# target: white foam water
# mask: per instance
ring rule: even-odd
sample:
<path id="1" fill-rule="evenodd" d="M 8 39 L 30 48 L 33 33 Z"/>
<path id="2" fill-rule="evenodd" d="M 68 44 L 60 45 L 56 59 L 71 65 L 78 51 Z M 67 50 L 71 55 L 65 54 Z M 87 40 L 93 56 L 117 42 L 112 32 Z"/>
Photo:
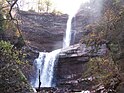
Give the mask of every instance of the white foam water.
<path id="1" fill-rule="evenodd" d="M 36 73 L 37 77 L 36 75 L 36 80 L 34 84 L 34 87 L 39 87 L 39 81 L 40 79 L 41 84 L 40 88 L 41 87 L 52 87 L 55 85 L 52 85 L 53 76 L 54 68 L 57 58 L 58 55 L 61 50 L 62 49 L 57 49 L 59 50 L 55 50 L 49 53 L 47 52 L 41 52 L 40 51 L 39 56 L 35 61 L 36 68 L 37 70 L 36 69 L 37 75 Z M 40 78 L 39 77 L 40 75 Z"/>
<path id="2" fill-rule="evenodd" d="M 67 23 L 66 33 L 63 41 L 63 48 L 65 48 L 69 46 L 70 45 L 71 37 L 71 25 L 73 17 L 74 16 L 69 16 Z"/>
<path id="3" fill-rule="evenodd" d="M 40 88 L 41 87 L 53 87 L 54 85 L 53 86 L 53 81 L 54 67 L 58 56 L 61 50 L 62 49 L 58 49 L 56 50 L 55 50 L 49 53 L 47 52 L 41 52 L 40 51 L 39 56 L 37 59 L 36 58 L 34 62 L 36 67 L 36 79 L 34 85 L 34 87 L 39 87 L 39 83 L 41 82 Z M 76 11 L 75 9 L 74 13 L 70 13 L 69 17 L 67 21 L 67 24 L 66 33 L 63 39 L 63 48 L 69 47 L 70 46 L 71 38 L 71 26 L 72 20 L 75 15 L 77 11 L 78 7 L 76 7 Z"/>

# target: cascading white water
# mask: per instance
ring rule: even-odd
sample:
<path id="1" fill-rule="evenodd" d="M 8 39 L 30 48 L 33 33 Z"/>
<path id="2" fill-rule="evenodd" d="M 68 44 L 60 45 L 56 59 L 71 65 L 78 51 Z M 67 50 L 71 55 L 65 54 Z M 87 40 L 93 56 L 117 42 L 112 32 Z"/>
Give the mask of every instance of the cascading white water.
<path id="1" fill-rule="evenodd" d="M 59 50 L 55 50 L 49 53 L 47 52 L 41 52 L 39 53 L 39 57 L 36 59 L 35 59 L 34 63 L 35 61 L 36 71 L 37 72 L 36 76 L 37 74 L 36 79 L 34 85 L 34 87 L 39 87 L 39 81 L 40 79 L 41 84 L 40 88 L 41 87 L 52 87 L 55 85 L 52 85 L 53 76 L 55 61 L 56 63 L 56 58 L 61 50 L 62 49 L 57 49 Z M 39 77 L 40 75 L 40 78 Z"/>
<path id="2" fill-rule="evenodd" d="M 54 71 L 54 67 L 56 60 L 58 54 L 60 53 L 61 49 L 57 49 L 59 50 L 55 50 L 49 53 L 47 52 L 41 52 L 39 53 L 39 57 L 36 59 L 35 59 L 34 63 L 36 67 L 36 73 L 37 73 L 36 75 L 36 79 L 34 85 L 34 87 L 39 87 L 39 82 L 41 82 L 40 88 L 41 87 L 52 87 L 55 85 L 52 85 L 53 75 Z M 70 45 L 71 37 L 71 24 L 73 16 L 69 16 L 67 23 L 66 34 L 63 40 L 63 48 L 68 47 Z M 40 75 L 40 79 L 39 77 Z"/>
<path id="3" fill-rule="evenodd" d="M 56 63 L 56 58 L 61 50 L 59 49 L 57 50 L 55 50 L 49 53 L 46 53 L 46 57 L 44 61 L 43 69 L 41 75 L 41 87 L 49 87 L 53 86 L 52 83 L 54 69 L 55 61 Z"/>
<path id="4" fill-rule="evenodd" d="M 59 50 L 55 50 L 49 53 L 45 52 L 41 52 L 40 51 L 39 56 L 34 62 L 37 70 L 36 69 L 36 73 L 37 73 L 35 82 L 34 85 L 33 83 L 34 87 L 39 87 L 39 81 L 40 79 L 41 84 L 40 88 L 41 87 L 53 87 L 54 85 L 52 84 L 53 82 L 52 83 L 54 71 L 54 67 L 57 57 L 61 50 L 62 49 L 57 49 Z M 71 26 L 72 20 L 75 15 L 77 11 L 76 9 L 76 11 L 70 14 L 67 22 L 67 25 L 65 37 L 63 39 L 63 48 L 65 48 L 69 46 L 70 45 L 71 37 Z M 40 78 L 39 77 L 40 75 Z"/>
<path id="5" fill-rule="evenodd" d="M 39 87 L 39 82 L 41 82 L 40 88 L 41 87 L 51 87 L 55 86 L 51 83 L 53 83 L 52 81 L 53 79 L 54 67 L 56 60 L 57 57 L 61 50 L 62 49 L 57 49 L 59 50 L 55 50 L 49 53 L 47 52 L 41 52 L 39 53 L 39 57 L 36 59 L 35 59 L 34 63 L 36 67 L 36 79 L 34 84 L 32 85 L 35 87 Z M 69 18 L 67 24 L 66 34 L 63 42 L 63 48 L 68 47 L 70 45 L 71 37 L 71 23 L 73 16 L 69 16 Z M 40 79 L 39 77 L 40 75 Z"/>
<path id="6" fill-rule="evenodd" d="M 36 74 L 37 72 L 36 77 L 36 79 L 34 85 L 34 87 L 39 87 L 39 82 L 41 82 L 40 88 L 41 87 L 53 87 L 54 85 L 52 83 L 54 70 L 54 66 L 56 61 L 57 55 L 60 53 L 61 49 L 57 49 L 59 50 L 55 50 L 49 53 L 47 52 L 41 52 L 40 51 L 39 56 L 34 62 L 36 63 L 34 63 L 36 67 Z M 68 47 L 70 45 L 71 37 L 71 24 L 73 16 L 69 16 L 67 23 L 66 33 L 64 38 L 63 41 L 63 48 Z M 39 77 L 40 75 L 40 79 Z"/>
<path id="7" fill-rule="evenodd" d="M 69 16 L 67 23 L 66 33 L 63 41 L 63 48 L 68 47 L 70 45 L 71 37 L 71 25 L 73 17 L 74 16 Z"/>
<path id="8" fill-rule="evenodd" d="M 82 0 L 80 0 L 80 1 L 75 7 L 71 12 L 70 10 L 69 17 L 67 23 L 66 27 L 67 25 L 65 37 L 63 39 L 63 48 L 65 48 L 69 46 L 70 46 L 71 40 L 71 34 L 72 32 L 71 31 L 72 25 L 71 25 L 73 17 L 75 16 L 82 2 Z"/>
<path id="9" fill-rule="evenodd" d="M 35 82 L 33 84 L 34 87 L 38 87 L 39 83 L 39 73 L 40 75 L 43 69 L 44 62 L 46 54 L 45 52 L 39 52 L 39 57 L 38 58 L 34 60 L 34 65 L 36 68 L 35 67 L 36 71 L 36 75 L 35 73 L 36 77 L 35 75 L 36 79 L 34 80 Z M 39 72 L 40 70 L 40 74 Z"/>

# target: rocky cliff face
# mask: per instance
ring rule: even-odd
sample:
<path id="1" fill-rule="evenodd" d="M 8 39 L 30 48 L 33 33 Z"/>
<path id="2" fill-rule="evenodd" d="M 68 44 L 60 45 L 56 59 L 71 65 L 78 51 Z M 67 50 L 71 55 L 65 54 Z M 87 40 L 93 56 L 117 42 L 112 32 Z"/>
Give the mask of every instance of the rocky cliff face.
<path id="1" fill-rule="evenodd" d="M 58 15 L 50 14 L 46 13 L 42 14 L 28 12 L 20 11 L 17 15 L 17 17 L 20 21 L 20 27 L 25 40 L 26 40 L 26 44 L 31 47 L 40 51 L 51 51 L 55 49 L 60 48 L 62 47 L 63 37 L 65 33 L 67 20 L 68 19 L 68 15 L 62 14 L 64 15 Z M 80 40 L 82 36 L 84 28 L 89 22 L 87 17 L 83 15 L 77 14 L 76 17 L 73 18 L 72 23 L 72 43 L 71 41 L 72 46 L 68 47 L 70 48 L 63 49 L 60 55 L 57 66 L 56 70 L 57 82 L 58 80 L 57 86 L 63 88 L 74 88 L 75 86 L 75 89 L 82 90 L 85 86 L 82 87 L 82 83 L 86 83 L 87 82 L 84 82 L 80 81 L 83 72 L 85 71 L 86 67 L 85 63 L 88 62 L 89 58 L 92 55 L 88 54 L 88 52 L 89 48 L 85 50 L 82 49 L 85 49 L 85 45 L 76 44 L 74 43 L 79 43 Z M 89 85 L 91 82 L 88 83 Z M 94 56 L 96 56 L 95 54 Z"/>
<path id="2" fill-rule="evenodd" d="M 25 40 L 26 40 L 26 44 L 30 46 L 39 50 L 40 51 L 45 51 L 43 50 L 50 51 L 51 51 L 55 49 L 61 48 L 63 44 L 63 37 L 65 33 L 66 29 L 66 25 L 68 17 L 68 15 L 66 14 L 61 15 L 57 15 L 50 13 L 46 13 L 40 14 L 31 12 L 27 12 L 21 11 L 15 16 L 20 20 L 19 23 L 20 28 L 22 31 L 22 33 Z M 74 17 L 72 21 L 72 44 L 78 43 L 80 39 L 82 36 L 82 30 L 83 30 L 85 25 L 87 24 L 87 20 L 79 15 L 79 16 Z"/>
<path id="3" fill-rule="evenodd" d="M 87 66 L 86 64 L 89 60 L 90 58 L 98 56 L 102 56 L 106 54 L 106 45 L 104 45 L 104 44 L 100 46 L 98 51 L 96 53 L 92 53 L 90 52 L 94 49 L 90 47 L 86 47 L 86 45 L 84 44 L 77 44 L 73 45 L 67 48 L 62 50 L 60 54 L 57 67 L 56 71 L 58 83 L 57 82 L 59 88 L 60 87 L 66 88 L 70 89 L 73 89 L 74 91 L 78 90 L 79 92 L 79 90 L 90 89 L 93 84 L 91 81 L 85 80 L 87 81 L 83 80 L 82 81 L 82 76 L 85 71 L 87 70 Z"/>
<path id="4" fill-rule="evenodd" d="M 27 44 L 32 47 L 38 49 L 40 51 L 45 51 L 43 50 L 50 51 L 51 51 L 55 49 L 56 48 L 60 48 L 62 46 L 63 32 L 65 31 L 67 19 L 67 15 L 63 15 L 59 16 L 51 14 L 46 13 L 42 14 L 28 12 L 20 11 L 18 15 L 16 16 L 20 19 L 21 23 L 19 24 L 23 34 L 24 38 L 25 39 Z"/>

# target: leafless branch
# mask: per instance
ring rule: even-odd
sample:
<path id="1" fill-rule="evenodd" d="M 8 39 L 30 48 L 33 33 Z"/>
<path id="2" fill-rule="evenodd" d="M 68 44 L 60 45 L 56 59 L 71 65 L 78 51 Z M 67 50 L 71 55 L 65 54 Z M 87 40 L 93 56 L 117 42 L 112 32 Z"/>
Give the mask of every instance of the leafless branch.
<path id="1" fill-rule="evenodd" d="M 9 13 L 11 19 L 13 19 L 13 18 L 11 13 L 13 8 L 17 3 L 18 0 L 11 0 L 14 2 L 10 3 L 10 1 L 6 0 L 10 6 Z"/>
<path id="2" fill-rule="evenodd" d="M 10 8 L 8 14 L 9 12 L 10 18 L 11 19 L 1 19 L 4 21 L 5 20 L 9 20 L 13 22 L 16 26 L 19 32 L 19 33 L 23 40 L 24 40 L 21 32 L 19 28 L 19 24 L 17 19 L 13 18 L 12 13 L 11 13 L 14 6 L 17 5 L 18 8 L 18 6 L 17 1 L 19 0 L 14 0 L 10 1 L 6 0 L 6 1 L 9 5 Z"/>

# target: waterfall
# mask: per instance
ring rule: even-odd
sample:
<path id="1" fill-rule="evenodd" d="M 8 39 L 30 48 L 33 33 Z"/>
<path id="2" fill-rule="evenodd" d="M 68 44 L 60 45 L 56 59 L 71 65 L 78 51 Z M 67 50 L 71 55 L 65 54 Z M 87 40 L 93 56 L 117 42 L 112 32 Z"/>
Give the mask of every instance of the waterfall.
<path id="1" fill-rule="evenodd" d="M 36 60 L 35 58 L 34 64 L 36 68 L 36 78 L 33 84 L 34 87 L 39 87 L 39 82 L 41 82 L 40 88 L 41 87 L 54 87 L 53 81 L 54 67 L 57 60 L 57 57 L 61 50 L 62 49 L 59 49 L 55 50 L 49 53 L 47 52 L 41 52 L 40 51 L 39 56 Z M 63 41 L 63 48 L 68 47 L 70 45 L 71 37 L 71 24 L 73 16 L 69 16 L 67 23 L 66 33 L 64 38 Z"/>
<path id="2" fill-rule="evenodd" d="M 41 73 L 43 68 L 44 62 L 44 61 L 46 54 L 45 52 L 39 52 L 39 57 L 38 58 L 34 60 L 34 64 L 36 73 L 35 76 L 36 74 L 35 78 L 36 77 L 33 84 L 32 84 L 34 87 L 38 87 L 39 85 L 39 74 L 42 74 Z M 40 70 L 40 73 L 39 72 Z M 41 78 L 40 79 L 41 81 Z"/>
<path id="3" fill-rule="evenodd" d="M 49 53 L 47 52 L 41 52 L 40 51 L 39 56 L 36 60 L 35 58 L 34 64 L 36 68 L 36 77 L 33 84 L 34 87 L 38 87 L 39 86 L 39 82 L 41 82 L 40 88 L 41 87 L 54 87 L 53 80 L 54 71 L 54 67 L 56 63 L 58 56 L 61 50 L 62 49 L 59 49 L 55 50 Z M 72 20 L 75 15 L 77 11 L 76 10 L 73 14 L 69 15 L 69 17 L 67 23 L 66 33 L 64 38 L 63 39 L 63 48 L 69 47 L 71 40 L 71 26 Z"/>
<path id="4" fill-rule="evenodd" d="M 40 51 L 39 56 L 36 60 L 35 58 L 34 64 L 36 68 L 36 78 L 33 85 L 34 87 L 38 87 L 39 86 L 39 82 L 41 82 L 41 86 L 39 87 L 52 87 L 54 86 L 53 81 L 54 66 L 56 62 L 58 54 L 60 53 L 61 49 L 56 49 L 58 50 L 55 50 L 49 53 L 47 52 L 41 52 Z M 69 18 L 67 22 L 67 25 L 66 32 L 65 36 L 63 40 L 63 48 L 68 47 L 70 45 L 71 37 L 71 24 L 73 16 L 69 16 Z"/>
<path id="5" fill-rule="evenodd" d="M 70 45 L 71 37 L 71 25 L 73 17 L 74 16 L 69 16 L 67 23 L 66 33 L 64 38 L 63 41 L 63 48 L 68 47 Z"/>
<path id="6" fill-rule="evenodd" d="M 55 85 L 52 85 L 53 75 L 54 70 L 54 66 L 56 62 L 56 58 L 60 51 L 60 49 L 56 50 L 55 50 L 51 52 L 46 54 L 46 57 L 44 61 L 43 69 L 41 75 L 41 87 L 50 87 Z"/>
<path id="7" fill-rule="evenodd" d="M 60 53 L 61 49 L 56 49 L 58 50 L 55 50 L 51 52 L 47 53 L 49 52 L 41 52 L 40 51 L 39 56 L 36 60 L 35 58 L 34 65 L 36 68 L 36 74 L 35 78 L 36 77 L 33 84 L 34 87 L 39 87 L 39 82 L 41 82 L 40 88 L 41 87 L 54 87 L 55 85 L 53 83 L 54 65 L 55 66 L 57 59 L 58 54 Z M 63 40 L 63 48 L 68 47 L 70 45 L 71 37 L 71 24 L 73 16 L 69 16 L 67 23 L 67 27 L 65 36 Z"/>
<path id="8" fill-rule="evenodd" d="M 36 58 L 34 62 L 36 69 L 36 78 L 35 82 L 33 86 L 36 87 L 40 86 L 39 85 L 39 79 L 41 83 L 41 85 L 40 87 L 53 87 L 54 85 L 53 84 L 53 80 L 52 82 L 53 78 L 54 66 L 57 60 L 58 59 L 56 59 L 58 55 L 61 50 L 62 49 L 57 49 L 59 50 L 55 50 L 49 53 L 47 52 L 41 52 L 40 51 L 39 56 L 37 59 Z M 39 77 L 40 75 L 40 79 Z"/>

